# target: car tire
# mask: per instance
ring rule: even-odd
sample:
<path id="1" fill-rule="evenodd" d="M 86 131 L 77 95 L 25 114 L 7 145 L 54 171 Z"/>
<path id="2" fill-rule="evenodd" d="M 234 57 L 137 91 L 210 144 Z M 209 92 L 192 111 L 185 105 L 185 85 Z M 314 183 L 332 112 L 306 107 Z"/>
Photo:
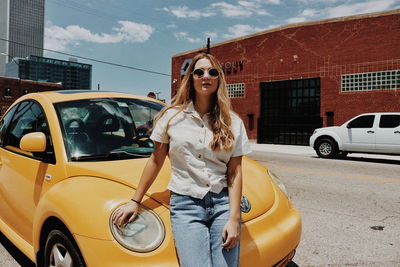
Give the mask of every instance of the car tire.
<path id="1" fill-rule="evenodd" d="M 316 152 L 320 158 L 333 158 L 337 157 L 338 153 L 338 149 L 336 143 L 332 140 L 328 138 L 322 138 L 324 139 L 319 140 L 316 145 L 315 148 Z"/>
<path id="2" fill-rule="evenodd" d="M 52 230 L 49 234 L 45 245 L 44 256 L 44 267 L 73 266 L 77 266 L 81 267 L 85 266 L 83 259 L 80 252 L 71 236 L 65 234 L 59 230 Z"/>

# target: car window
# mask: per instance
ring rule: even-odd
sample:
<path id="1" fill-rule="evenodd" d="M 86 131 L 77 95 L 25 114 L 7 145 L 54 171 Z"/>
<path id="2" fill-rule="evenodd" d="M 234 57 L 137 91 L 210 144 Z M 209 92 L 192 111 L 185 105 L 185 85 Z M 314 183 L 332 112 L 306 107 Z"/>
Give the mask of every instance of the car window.
<path id="1" fill-rule="evenodd" d="M 395 128 L 399 126 L 400 126 L 400 115 L 381 115 L 379 126 L 381 128 Z"/>
<path id="2" fill-rule="evenodd" d="M 50 133 L 47 121 L 44 113 L 41 108 L 39 104 L 33 101 L 26 101 L 21 103 L 16 111 L 4 140 L 3 145 L 9 147 L 13 147 L 19 149 L 20 141 L 24 135 L 33 132 L 43 132 L 48 139 L 47 146 L 47 151 L 52 152 L 52 145 L 50 137 Z"/>
<path id="3" fill-rule="evenodd" d="M 63 133 L 64 142 L 67 153 L 70 159 L 74 161 L 81 160 L 96 160 L 103 156 L 113 154 L 115 159 L 117 154 L 122 157 L 133 156 L 148 156 L 153 152 L 154 145 L 149 138 L 153 124 L 153 120 L 156 115 L 165 106 L 156 102 L 145 100 L 126 98 L 96 98 L 71 101 L 56 103 L 55 107 Z"/>
<path id="4" fill-rule="evenodd" d="M 19 105 L 16 105 L 7 112 L 4 116 L 0 122 L 0 146 L 3 146 L 3 143 L 6 132 L 9 125 L 12 117 L 16 110 L 18 106 Z"/>
<path id="5" fill-rule="evenodd" d="M 361 116 L 351 121 L 348 125 L 349 128 L 372 128 L 373 126 L 375 115 L 363 115 L 365 116 Z"/>

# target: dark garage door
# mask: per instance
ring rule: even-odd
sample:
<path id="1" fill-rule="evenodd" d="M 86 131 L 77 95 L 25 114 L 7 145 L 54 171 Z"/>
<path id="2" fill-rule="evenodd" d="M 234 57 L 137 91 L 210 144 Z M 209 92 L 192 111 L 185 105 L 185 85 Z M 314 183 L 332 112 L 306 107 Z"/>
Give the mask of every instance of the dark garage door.
<path id="1" fill-rule="evenodd" d="M 261 106 L 260 117 L 258 121 L 258 143 L 282 144 L 303 145 L 308 145 L 309 139 L 314 129 L 322 126 L 322 119 L 320 116 L 320 78 L 314 78 L 312 79 L 302 79 L 260 83 L 261 97 Z"/>

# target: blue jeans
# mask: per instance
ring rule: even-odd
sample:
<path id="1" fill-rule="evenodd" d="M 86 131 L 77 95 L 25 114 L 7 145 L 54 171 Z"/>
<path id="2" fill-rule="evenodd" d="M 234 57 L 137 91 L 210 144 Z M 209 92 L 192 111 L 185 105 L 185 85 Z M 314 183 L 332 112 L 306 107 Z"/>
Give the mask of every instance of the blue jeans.
<path id="1" fill-rule="evenodd" d="M 210 192 L 202 199 L 199 199 L 171 192 L 170 207 L 171 221 L 175 244 L 179 257 L 180 265 L 184 267 L 213 267 L 221 267 L 225 266 L 232 267 L 237 267 L 239 264 L 240 248 L 239 243 L 232 249 L 228 250 L 220 246 L 223 244 L 222 233 L 224 227 L 229 218 L 229 200 L 228 191 L 226 188 L 218 194 Z"/>

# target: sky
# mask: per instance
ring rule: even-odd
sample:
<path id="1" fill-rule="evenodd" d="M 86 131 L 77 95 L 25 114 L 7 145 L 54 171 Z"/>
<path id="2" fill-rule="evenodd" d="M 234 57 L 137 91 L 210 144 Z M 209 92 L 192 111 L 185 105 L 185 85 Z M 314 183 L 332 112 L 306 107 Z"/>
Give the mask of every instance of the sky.
<path id="1" fill-rule="evenodd" d="M 191 0 L 187 1 L 181 0 L 45 0 L 45 39 L 44 48 L 78 56 L 130 67 L 126 68 L 78 58 L 79 62 L 92 64 L 92 89 L 97 90 L 113 91 L 144 95 L 151 91 L 156 93 L 162 99 L 170 100 L 171 76 L 171 57 L 176 54 L 205 46 L 209 37 L 212 43 L 228 40 L 264 30 L 290 24 L 352 15 L 391 10 L 400 8 L 400 0 L 235 0 L 229 1 Z M 73 57 L 45 50 L 44 56 L 66 60 Z M 142 69 L 150 72 L 136 70 Z"/>

